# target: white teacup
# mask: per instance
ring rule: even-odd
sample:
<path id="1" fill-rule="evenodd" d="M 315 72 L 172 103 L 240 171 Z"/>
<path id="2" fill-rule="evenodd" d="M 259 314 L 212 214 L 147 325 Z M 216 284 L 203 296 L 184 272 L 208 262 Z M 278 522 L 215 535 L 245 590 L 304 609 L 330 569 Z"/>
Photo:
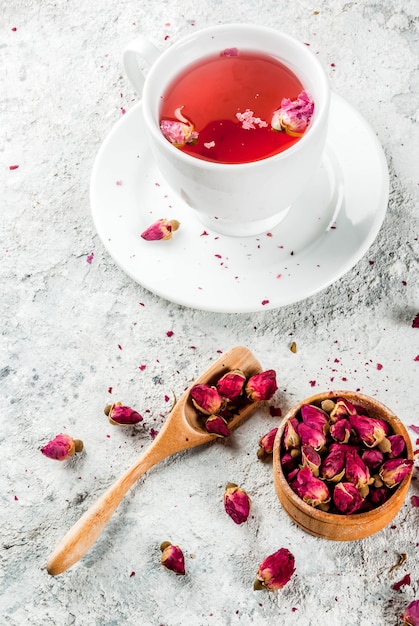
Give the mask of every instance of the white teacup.
<path id="1" fill-rule="evenodd" d="M 330 90 L 327 77 L 321 64 L 307 46 L 288 35 L 272 29 L 249 24 L 231 24 L 211 27 L 191 34 L 161 52 L 145 38 L 139 37 L 126 47 L 123 56 L 124 68 L 137 93 L 142 99 L 143 114 L 153 156 L 166 182 L 196 213 L 201 222 L 221 234 L 240 236 L 254 235 L 273 228 L 284 218 L 292 205 L 316 173 L 320 164 L 326 138 L 329 112 Z M 314 113 L 308 128 L 300 140 L 282 152 L 257 161 L 236 164 L 211 162 L 194 157 L 173 146 L 162 134 L 159 124 L 159 111 L 161 98 L 167 87 L 188 65 L 217 52 L 232 48 L 259 52 L 276 58 L 296 75 L 315 103 Z M 144 62 L 149 69 L 143 73 Z"/>

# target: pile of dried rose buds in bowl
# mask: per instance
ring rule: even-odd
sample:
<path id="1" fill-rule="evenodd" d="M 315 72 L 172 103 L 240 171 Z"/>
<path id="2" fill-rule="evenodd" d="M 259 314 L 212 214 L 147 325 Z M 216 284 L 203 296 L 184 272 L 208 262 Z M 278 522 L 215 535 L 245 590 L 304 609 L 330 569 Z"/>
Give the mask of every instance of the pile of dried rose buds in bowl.
<path id="1" fill-rule="evenodd" d="M 203 384 L 196 384 L 190 390 L 190 400 L 198 413 L 200 425 L 209 433 L 219 437 L 229 437 L 230 433 L 229 425 L 235 415 L 244 409 L 253 405 L 258 402 L 271 399 L 277 389 L 276 372 L 271 369 L 247 377 L 243 371 L 236 369 L 225 372 L 213 385 Z"/>
<path id="2" fill-rule="evenodd" d="M 386 407 L 372 398 L 355 392 L 325 392 L 301 402 L 288 413 L 278 433 L 274 448 L 274 475 L 276 490 L 283 507 L 296 523 L 312 534 L 336 540 L 356 539 L 370 535 L 385 527 L 398 512 L 402 505 L 408 489 L 413 465 L 413 452 L 408 434 L 400 420 Z"/>

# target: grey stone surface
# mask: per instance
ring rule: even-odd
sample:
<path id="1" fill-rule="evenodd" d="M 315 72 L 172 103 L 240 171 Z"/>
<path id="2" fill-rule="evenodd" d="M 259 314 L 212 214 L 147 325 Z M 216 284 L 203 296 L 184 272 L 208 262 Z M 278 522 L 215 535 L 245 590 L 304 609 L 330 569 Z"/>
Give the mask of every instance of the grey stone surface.
<path id="1" fill-rule="evenodd" d="M 84 559 L 63 575 L 52 579 L 45 570 L 45 561 L 56 543 L 92 502 L 150 445 L 152 432 L 160 429 L 173 401 L 217 355 L 235 345 L 247 345 L 267 368 L 276 368 L 280 387 L 272 403 L 284 412 L 299 399 L 331 386 L 362 390 L 390 406 L 406 425 L 418 424 L 419 330 L 411 327 L 419 308 L 418 277 L 418 195 L 419 131 L 418 4 L 412 0 L 281 2 L 243 0 L 238 6 L 225 0 L 183 0 L 103 2 L 18 0 L 2 4 L 0 52 L 1 66 L 1 285 L 1 402 L 0 623 L 12 626 L 135 626 L 285 624 L 347 626 L 396 626 L 406 604 L 419 597 L 417 552 L 419 509 L 412 507 L 410 495 L 419 495 L 417 467 L 408 498 L 393 524 L 373 537 L 349 544 L 331 543 L 309 536 L 291 523 L 275 498 L 271 466 L 255 460 L 258 437 L 278 423 L 264 406 L 228 440 L 177 455 L 151 470 L 129 493 L 100 539 Z M 94 229 L 89 208 L 89 181 L 94 158 L 105 136 L 136 99 L 121 67 L 121 51 L 140 32 L 162 49 L 191 30 L 232 21 L 253 22 L 281 29 L 310 44 L 326 67 L 334 90 L 353 104 L 371 124 L 384 148 L 390 169 L 391 187 L 388 211 L 379 235 L 367 254 L 347 275 L 321 293 L 295 305 L 253 314 L 217 314 L 188 309 L 161 299 L 135 283 L 116 266 Z M 259 561 L 282 546 L 295 553 L 296 574 L 280 593 L 254 593 L 252 586 Z M 244 486 L 253 499 L 252 518 L 238 527 L 223 512 L 222 495 L 229 480 Z M 85 452 L 61 464 L 45 458 L 39 449 L 60 431 L 85 440 Z M 128 431 L 111 427 L 103 413 L 104 404 L 119 400 L 134 407 L 145 417 L 140 426 Z M 185 551 L 187 575 L 179 578 L 159 566 L 159 544 L 168 539 Z M 409 573 L 412 581 L 397 591 L 391 586 Z M 402 552 L 408 556 L 404 566 L 392 571 Z M 297 354 L 290 352 L 290 341 L 297 341 Z"/>

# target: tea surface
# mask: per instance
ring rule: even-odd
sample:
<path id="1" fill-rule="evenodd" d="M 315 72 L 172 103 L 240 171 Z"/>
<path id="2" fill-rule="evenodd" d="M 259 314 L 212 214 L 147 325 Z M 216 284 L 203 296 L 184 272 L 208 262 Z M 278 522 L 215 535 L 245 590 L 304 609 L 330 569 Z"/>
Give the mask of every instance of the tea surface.
<path id="1" fill-rule="evenodd" d="M 300 139 L 283 132 L 278 132 L 271 127 L 272 114 L 280 107 L 283 98 L 295 99 L 303 89 L 301 82 L 291 70 L 271 56 L 233 48 L 205 58 L 186 68 L 170 85 L 161 98 L 160 120 L 179 120 L 179 114 L 189 123 L 193 125 L 195 140 L 180 147 L 183 151 L 202 159 L 223 163 L 244 163 L 262 159 L 287 149 Z"/>

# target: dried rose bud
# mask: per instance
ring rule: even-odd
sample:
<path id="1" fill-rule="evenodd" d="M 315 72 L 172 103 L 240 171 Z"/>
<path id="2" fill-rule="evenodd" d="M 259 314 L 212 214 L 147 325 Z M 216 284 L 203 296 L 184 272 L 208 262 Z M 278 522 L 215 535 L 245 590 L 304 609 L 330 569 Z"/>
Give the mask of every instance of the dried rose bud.
<path id="1" fill-rule="evenodd" d="M 321 458 L 319 454 L 311 446 L 307 445 L 303 445 L 301 449 L 302 459 L 302 467 L 308 467 L 311 471 L 316 478 L 319 474 L 319 470 L 321 463 Z"/>
<path id="2" fill-rule="evenodd" d="M 281 466 L 283 471 L 286 475 L 288 474 L 297 468 L 297 464 L 295 459 L 292 457 L 290 453 L 287 452 L 281 456 Z M 289 477 L 288 475 L 288 479 L 289 481 Z"/>
<path id="3" fill-rule="evenodd" d="M 293 554 L 285 548 L 278 549 L 278 551 L 264 559 L 260 564 L 257 573 L 257 577 L 254 584 L 254 589 L 259 590 L 266 589 L 270 591 L 281 589 L 286 585 L 292 576 L 295 570 L 295 560 Z"/>
<path id="4" fill-rule="evenodd" d="M 245 393 L 250 401 L 260 401 L 269 400 L 277 390 L 276 373 L 274 370 L 270 369 L 250 377 L 245 386 Z"/>
<path id="5" fill-rule="evenodd" d="M 298 433 L 300 436 L 302 444 L 310 445 L 312 447 L 317 451 L 322 449 L 326 443 L 326 437 L 323 431 L 317 429 L 309 426 L 301 422 L 298 426 Z"/>
<path id="6" fill-rule="evenodd" d="M 184 556 L 182 551 L 179 546 L 175 546 L 168 542 L 163 542 L 160 547 L 162 553 L 161 558 L 161 562 L 164 567 L 174 572 L 178 575 L 185 575 L 185 569 Z"/>
<path id="7" fill-rule="evenodd" d="M 350 423 L 355 432 L 367 447 L 372 448 L 378 445 L 385 437 L 387 433 L 383 421 L 363 415 L 354 414 L 349 416 Z"/>
<path id="8" fill-rule="evenodd" d="M 336 401 L 335 405 L 330 414 L 331 421 L 335 422 L 343 418 L 345 418 L 351 415 L 356 415 L 357 412 L 353 404 L 346 399 L 338 398 Z"/>
<path id="9" fill-rule="evenodd" d="M 146 230 L 142 232 L 141 237 L 145 240 L 150 241 L 163 240 L 167 240 L 171 238 L 173 233 L 179 228 L 180 224 L 177 220 L 167 220 L 166 217 L 158 220 L 149 226 Z"/>
<path id="10" fill-rule="evenodd" d="M 193 144 L 197 142 L 199 134 L 194 130 L 194 126 L 191 121 L 186 118 L 182 113 L 183 106 L 176 109 L 174 113 L 176 120 L 162 120 L 160 124 L 160 128 L 163 135 L 166 139 L 176 147 L 180 148 L 187 144 Z"/>
<path id="11" fill-rule="evenodd" d="M 345 470 L 345 463 L 347 447 L 343 444 L 339 444 L 331 444 L 328 454 L 323 459 L 320 470 L 320 475 L 323 479 L 334 482 L 338 482 L 343 477 Z"/>
<path id="12" fill-rule="evenodd" d="M 223 404 L 222 399 L 215 387 L 204 384 L 199 384 L 192 387 L 190 391 L 190 394 L 193 404 L 198 411 L 205 415 L 213 415 L 218 413 Z"/>
<path id="13" fill-rule="evenodd" d="M 245 374 L 240 370 L 233 370 L 226 373 L 217 381 L 216 386 L 218 392 L 220 396 L 225 397 L 232 401 L 237 400 L 241 395 L 243 391 L 246 380 Z"/>
<path id="14" fill-rule="evenodd" d="M 370 488 L 368 496 L 368 500 L 375 506 L 379 506 L 385 502 L 388 498 L 389 494 L 389 490 L 386 487 L 383 486 L 379 487 L 374 487 Z"/>
<path id="15" fill-rule="evenodd" d="M 345 418 L 341 418 L 330 426 L 330 435 L 336 442 L 341 443 L 348 443 L 351 433 L 351 426 L 349 420 Z"/>
<path id="16" fill-rule="evenodd" d="M 297 418 L 290 418 L 285 425 L 283 437 L 283 444 L 286 450 L 297 448 L 301 445 L 301 439 L 298 433 L 298 427 L 299 423 Z"/>
<path id="17" fill-rule="evenodd" d="M 328 488 L 324 482 L 318 478 L 314 476 L 308 467 L 303 467 L 298 473 L 291 484 L 292 488 L 303 501 L 312 506 L 315 507 L 323 503 L 326 503 L 330 501 L 330 494 Z"/>
<path id="18" fill-rule="evenodd" d="M 386 438 L 390 443 L 390 449 L 388 452 L 390 458 L 395 458 L 400 457 L 403 452 L 405 448 L 405 440 L 403 436 L 395 434 L 396 435 L 391 435 Z"/>
<path id="19" fill-rule="evenodd" d="M 274 130 L 280 131 L 284 130 L 288 135 L 299 137 L 303 135 L 309 124 L 314 111 L 314 103 L 310 96 L 306 91 L 302 91 L 296 99 L 292 100 L 288 98 L 283 98 L 281 102 L 281 107 L 273 113 L 271 125 Z"/>
<path id="20" fill-rule="evenodd" d="M 233 483 L 228 483 L 225 490 L 224 497 L 224 507 L 226 512 L 237 525 L 244 523 L 249 516 L 251 504 L 251 499 L 245 491 Z"/>
<path id="21" fill-rule="evenodd" d="M 336 486 L 333 493 L 333 501 L 335 506 L 341 513 L 348 514 L 352 514 L 360 508 L 364 500 L 356 487 L 351 482 L 339 482 Z"/>
<path id="22" fill-rule="evenodd" d="M 301 416 L 303 423 L 310 427 L 321 431 L 324 433 L 326 433 L 328 429 L 328 416 L 322 410 L 317 407 L 312 405 L 306 404 L 301 407 Z"/>
<path id="23" fill-rule="evenodd" d="M 278 431 L 278 427 L 271 429 L 267 434 L 263 435 L 259 441 L 259 448 L 257 453 L 259 458 L 263 458 L 265 456 L 271 455 L 273 452 L 273 448 L 276 435 Z"/>
<path id="24" fill-rule="evenodd" d="M 133 425 L 138 423 L 142 421 L 143 417 L 137 412 L 131 408 L 123 405 L 119 402 L 112 405 L 107 405 L 104 410 L 104 412 L 108 417 L 110 423 L 117 426 L 122 425 Z"/>
<path id="25" fill-rule="evenodd" d="M 382 452 L 376 448 L 368 449 L 362 452 L 362 459 L 367 466 L 371 469 L 375 469 L 381 466 L 384 460 L 384 456 Z"/>
<path id="26" fill-rule="evenodd" d="M 401 618 L 404 622 L 403 626 L 419 626 L 419 600 L 413 600 L 406 608 Z"/>
<path id="27" fill-rule="evenodd" d="M 205 423 L 205 428 L 209 434 L 213 434 L 221 438 L 226 438 L 230 436 L 230 431 L 227 425 L 227 422 L 221 416 L 217 415 L 213 415 L 208 418 Z"/>
<path id="28" fill-rule="evenodd" d="M 48 458 L 60 461 L 64 461 L 74 455 L 75 453 L 83 450 L 83 443 L 81 440 L 75 439 L 66 434 L 58 434 L 53 440 L 49 441 L 46 445 L 41 448 L 41 452 Z"/>
<path id="29" fill-rule="evenodd" d="M 367 486 L 371 482 L 369 470 L 355 449 L 349 449 L 346 454 L 345 471 L 347 481 L 355 485 L 356 489 L 361 489 Z"/>
<path id="30" fill-rule="evenodd" d="M 386 460 L 380 469 L 379 476 L 387 487 L 392 488 L 402 482 L 404 478 L 410 474 L 413 464 L 413 460 L 400 458 Z"/>

